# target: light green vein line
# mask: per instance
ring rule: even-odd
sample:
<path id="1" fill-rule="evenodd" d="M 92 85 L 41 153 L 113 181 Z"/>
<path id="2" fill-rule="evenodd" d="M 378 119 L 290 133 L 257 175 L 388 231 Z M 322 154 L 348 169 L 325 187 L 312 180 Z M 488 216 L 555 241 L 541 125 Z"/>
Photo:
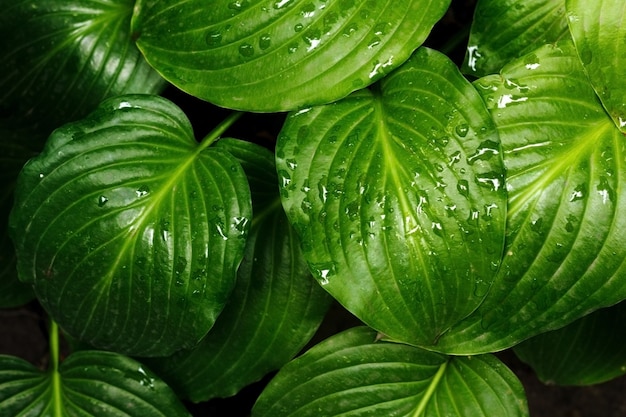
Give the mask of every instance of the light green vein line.
<path id="1" fill-rule="evenodd" d="M 425 410 L 438 387 L 445 373 L 450 360 L 451 359 L 447 359 L 439 368 L 437 372 L 433 378 L 428 388 L 414 412 L 412 417 L 420 417 L 424 415 Z"/>

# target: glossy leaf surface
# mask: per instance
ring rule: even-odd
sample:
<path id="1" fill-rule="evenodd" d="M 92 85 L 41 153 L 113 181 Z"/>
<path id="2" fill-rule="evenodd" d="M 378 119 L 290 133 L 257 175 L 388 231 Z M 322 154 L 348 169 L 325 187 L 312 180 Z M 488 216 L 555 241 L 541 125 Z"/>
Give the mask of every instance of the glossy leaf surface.
<path id="1" fill-rule="evenodd" d="M 27 145 L 37 142 L 41 139 L 26 129 L 16 129 L 0 126 L 0 173 L 0 308 L 6 308 L 19 306 L 34 298 L 34 294 L 31 288 L 18 280 L 14 247 L 8 233 L 8 220 L 10 211 L 13 204 L 13 194 L 18 174 L 25 162 L 37 153 Z"/>
<path id="2" fill-rule="evenodd" d="M 203 0 L 192 0 L 173 4 L 154 0 L 139 1 L 132 29 L 138 36 L 137 44 L 148 60 L 167 80 L 190 94 L 224 107 L 244 110 L 273 112 L 299 109 L 303 106 L 334 101 L 370 84 L 403 63 L 425 39 L 432 27 L 443 15 L 451 0 L 394 0 L 376 1 L 324 0 L 320 1 L 296 0 L 219 0 L 208 3 Z"/>
<path id="3" fill-rule="evenodd" d="M 2 117 L 20 120 L 35 127 L 47 136 L 54 129 L 65 123 L 85 116 L 105 98 L 126 93 L 157 93 L 164 84 L 160 76 L 148 66 L 131 39 L 130 22 L 134 0 L 1 0 L 3 12 L 0 16 L 0 59 L 3 63 L 0 72 L 0 108 Z"/>
<path id="4" fill-rule="evenodd" d="M 11 230 L 18 256 L 18 269 L 21 280 L 34 285 L 38 299 L 65 331 L 82 341 L 98 347 L 140 356 L 167 355 L 180 348 L 193 346 L 208 332 L 234 286 L 236 269 L 242 259 L 251 211 L 249 187 L 241 165 L 225 151 L 196 144 L 188 119 L 168 100 L 153 96 L 128 95 L 106 101 L 86 119 L 56 130 L 49 140 L 43 153 L 29 162 L 20 175 L 11 220 Z"/>
<path id="5" fill-rule="evenodd" d="M 160 380 L 149 370 L 134 360 L 114 353 L 94 351 L 83 351 L 71 355 L 61 365 L 58 371 L 52 370 L 44 373 L 22 359 L 9 356 L 0 356 L 0 414 L 7 416 L 92 416 L 131 417 L 160 416 L 167 417 L 190 416 L 168 386 Z"/>
<path id="6" fill-rule="evenodd" d="M 308 264 L 322 286 L 350 311 L 370 326 L 396 339 L 419 345 L 431 345 L 454 324 L 468 315 L 481 303 L 489 288 L 502 255 L 506 201 L 503 166 L 497 132 L 481 98 L 446 57 L 432 50 L 422 48 L 402 67 L 384 79 L 375 91 L 364 90 L 334 104 L 304 109 L 289 116 L 277 144 L 277 164 L 283 204 L 290 220 L 301 237 Z"/>
<path id="7" fill-rule="evenodd" d="M 232 140 L 220 140 L 216 146 L 229 152 L 241 162 L 251 185 L 254 213 L 245 255 L 238 272 L 237 284 L 228 303 L 210 332 L 194 349 L 181 351 L 168 358 L 156 358 L 147 362 L 178 394 L 195 402 L 204 401 L 211 398 L 232 396 L 245 386 L 260 379 L 269 372 L 279 368 L 293 358 L 310 339 L 322 320 L 331 299 L 312 278 L 302 255 L 297 237 L 288 223 L 279 200 L 273 154 L 267 150 L 251 143 Z"/>
<path id="8" fill-rule="evenodd" d="M 522 386 L 512 372 L 492 356 L 464 357 L 449 357 L 406 345 L 377 341 L 377 333 L 367 328 L 354 328 L 324 341 L 281 369 L 259 398 L 252 412 L 253 417 L 277 417 L 340 416 L 344 417 L 371 416 L 435 417 L 452 416 L 458 417 L 527 416 L 528 412 Z"/>
<path id="9" fill-rule="evenodd" d="M 569 26 L 580 58 L 597 93 L 605 107 L 617 126 L 622 132 L 626 132 L 626 82 L 623 69 L 626 64 L 626 26 L 623 19 L 626 14 L 626 4 L 621 0 L 599 0 L 591 2 L 580 0 L 566 0 Z"/>
<path id="10" fill-rule="evenodd" d="M 501 74 L 480 79 L 476 83 L 496 122 L 503 145 L 509 195 L 507 244 L 503 263 L 488 296 L 477 312 L 441 339 L 442 348 L 461 353 L 493 351 L 509 347 L 531 336 L 560 327 L 596 309 L 614 304 L 626 297 L 626 248 L 623 244 L 626 230 L 625 155 L 624 138 L 604 110 L 589 82 L 571 41 L 541 48 L 532 54 L 539 66 L 529 69 L 526 56 L 505 67 Z"/>
<path id="11" fill-rule="evenodd" d="M 588 385 L 601 383 L 626 374 L 626 348 L 622 337 L 626 331 L 626 303 L 622 302 L 618 305 L 596 311 L 560 329 L 538 335 L 518 345 L 514 349 L 519 358 L 530 365 L 541 380 L 547 384 L 570 385 Z"/>
<path id="12" fill-rule="evenodd" d="M 464 73 L 478 76 L 482 76 L 497 73 L 509 62 L 527 54 L 545 44 L 553 43 L 563 38 L 567 39 L 569 35 L 565 13 L 565 5 L 563 0 L 479 0 L 476 7 L 471 29 L 466 56 L 462 69 Z M 527 65 L 533 66 L 537 63 L 529 55 Z"/>

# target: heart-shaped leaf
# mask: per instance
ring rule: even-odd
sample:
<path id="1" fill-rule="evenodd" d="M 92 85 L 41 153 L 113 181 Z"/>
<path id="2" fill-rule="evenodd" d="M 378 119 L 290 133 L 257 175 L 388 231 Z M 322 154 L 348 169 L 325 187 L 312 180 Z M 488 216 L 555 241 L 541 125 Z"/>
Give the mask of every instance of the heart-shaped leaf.
<path id="1" fill-rule="evenodd" d="M 130 31 L 130 23 L 134 0 L 25 0 L 4 2 L 0 16 L 0 60 L 3 64 L 0 68 L 0 117 L 14 120 L 18 119 L 48 135 L 54 129 L 65 123 L 82 117 L 92 110 L 105 98 L 124 93 L 154 93 L 161 89 L 163 81 L 159 75 L 149 67 L 132 41 Z"/>
<path id="2" fill-rule="evenodd" d="M 255 144 L 232 140 L 220 140 L 216 146 L 229 152 L 239 160 L 247 174 L 251 187 L 254 215 L 244 258 L 238 272 L 237 284 L 227 305 L 208 335 L 192 350 L 182 350 L 167 358 L 155 358 L 147 362 L 178 394 L 195 402 L 234 395 L 243 387 L 259 379 L 269 372 L 281 367 L 295 356 L 309 340 L 321 322 L 331 299 L 311 276 L 300 251 L 298 239 L 288 223 L 279 200 L 273 154 Z"/>
<path id="3" fill-rule="evenodd" d="M 531 336 L 560 327 L 596 309 L 614 304 L 626 298 L 626 248 L 624 244 L 626 225 L 626 171 L 623 166 L 624 138 L 604 110 L 589 82 L 572 44 L 568 41 L 544 47 L 531 54 L 537 58 L 538 67 L 528 68 L 525 56 L 505 67 L 501 74 L 480 79 L 476 83 L 496 122 L 502 142 L 509 195 L 507 242 L 504 261 L 489 294 L 477 312 L 440 339 L 441 349 L 464 354 L 500 350 L 514 345 Z"/>
<path id="4" fill-rule="evenodd" d="M 553 43 L 563 38 L 568 39 L 569 35 L 565 13 L 565 5 L 563 0 L 479 0 L 476 7 L 471 29 L 466 56 L 462 69 L 464 73 L 481 76 L 497 73 L 508 63 L 512 60 L 528 54 L 544 44 Z M 532 55 L 528 55 L 526 65 L 531 67 L 538 64 Z"/>
<path id="5" fill-rule="evenodd" d="M 290 220 L 301 237 L 306 259 L 316 278 L 344 306 L 367 324 L 395 339 L 419 345 L 431 345 L 454 324 L 468 315 L 481 303 L 488 290 L 502 255 L 506 201 L 503 167 L 498 136 L 490 116 L 477 92 L 463 77 L 454 64 L 438 52 L 423 47 L 402 67 L 384 79 L 374 91 L 364 90 L 334 104 L 306 109 L 289 115 L 277 143 L 277 164 L 283 204 Z"/>
<path id="6" fill-rule="evenodd" d="M 378 341 L 376 332 L 364 327 L 349 330 L 324 341 L 281 369 L 259 398 L 252 412 L 252 417 L 278 417 L 339 416 L 346 417 L 369 416 L 459 417 L 528 416 L 528 411 L 522 386 L 513 373 L 494 357 L 489 355 L 473 357 L 450 357 L 401 344 Z"/>
<path id="7" fill-rule="evenodd" d="M 168 386 L 148 369 L 134 360 L 114 353 L 98 351 L 82 351 L 70 355 L 61 365 L 57 371 L 43 372 L 24 360 L 15 357 L 0 355 L 0 414 L 7 416 L 86 416 L 129 417 L 161 416 L 166 417 L 189 416 L 189 414 Z"/>
<path id="8" fill-rule="evenodd" d="M 315 2 L 302 0 L 215 0 L 209 3 L 203 0 L 192 0 L 173 4 L 155 0 L 138 2 L 132 30 L 138 34 L 137 44 L 150 64 L 168 80 L 186 92 L 224 107 L 255 111 L 277 111 L 294 110 L 303 106 L 332 102 L 370 84 L 404 62 L 423 41 L 450 4 L 450 0 L 348 0 Z"/>
<path id="9" fill-rule="evenodd" d="M 622 0 L 596 0 L 591 2 L 582 0 L 566 0 L 568 22 L 579 56 L 594 87 L 606 109 L 622 132 L 626 132 L 626 81 L 623 70 L 626 65 L 626 26 L 623 19 L 626 14 L 626 3 Z"/>
<path id="10" fill-rule="evenodd" d="M 168 355 L 181 348 L 194 346 L 210 329 L 234 286 L 236 269 L 242 259 L 251 211 L 250 192 L 245 174 L 237 160 L 221 149 L 207 148 L 208 140 L 198 147 L 187 118 L 173 103 L 156 96 L 129 95 L 107 100 L 85 120 L 68 125 L 54 132 L 41 155 L 31 160 L 20 174 L 11 221 L 11 232 L 16 246 L 20 279 L 33 285 L 39 300 L 54 319 L 71 335 L 94 346 L 140 356 Z"/>
<path id="11" fill-rule="evenodd" d="M 624 343 L 623 336 L 626 331 L 626 302 L 617 305 L 596 311 L 560 329 L 538 335 L 516 346 L 515 352 L 521 360 L 527 363 L 531 366 L 542 381 L 548 384 L 571 385 L 588 385 L 601 383 L 626 374 L 626 347 Z"/>

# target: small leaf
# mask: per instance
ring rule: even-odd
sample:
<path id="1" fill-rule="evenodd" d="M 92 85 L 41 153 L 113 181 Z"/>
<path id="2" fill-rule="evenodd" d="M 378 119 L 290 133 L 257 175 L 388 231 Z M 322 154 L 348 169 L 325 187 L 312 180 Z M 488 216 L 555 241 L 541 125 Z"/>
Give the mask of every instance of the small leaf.
<path id="1" fill-rule="evenodd" d="M 0 414 L 8 416 L 74 416 L 83 415 L 117 417 L 130 417 L 161 416 L 166 417 L 189 416 L 189 414 L 168 386 L 141 364 L 129 358 L 111 352 L 83 351 L 72 354 L 61 366 L 59 371 L 44 373 L 22 359 L 9 356 L 0 356 Z"/>
<path id="2" fill-rule="evenodd" d="M 310 339 L 321 322 L 331 299 L 317 284 L 311 276 L 300 251 L 298 239 L 290 226 L 282 209 L 276 186 L 276 175 L 272 153 L 254 144 L 233 140 L 220 140 L 216 146 L 229 152 L 241 162 L 251 185 L 254 215 L 244 258 L 238 272 L 237 284 L 228 303 L 210 332 L 195 349 L 179 351 L 169 358 L 156 358 L 147 362 L 178 394 L 195 402 L 204 401 L 212 398 L 232 396 L 245 386 L 258 380 L 269 372 L 279 368 L 293 358 Z"/>
<path id="3" fill-rule="evenodd" d="M 250 193 L 245 174 L 237 160 L 222 150 L 197 145 L 188 120 L 177 107 L 167 100 L 154 96 L 129 95 L 107 100 L 85 120 L 68 125 L 54 132 L 41 155 L 31 160 L 20 174 L 11 221 L 11 232 L 16 246 L 20 280 L 33 285 L 39 301 L 67 333 L 97 347 L 140 356 L 167 355 L 181 348 L 194 346 L 210 329 L 234 286 L 236 269 L 242 259 L 251 211 Z"/>
<path id="4" fill-rule="evenodd" d="M 432 346 L 450 327 L 473 311 L 481 302 L 488 291 L 502 255 L 506 198 L 503 167 L 497 132 L 480 96 L 446 57 L 423 47 L 402 67 L 384 79 L 375 91 L 364 90 L 334 104 L 306 109 L 289 115 L 277 143 L 277 164 L 282 200 L 288 216 L 301 238 L 305 256 L 314 275 L 329 293 L 365 323 L 395 339 L 422 346 Z"/>
<path id="5" fill-rule="evenodd" d="M 563 0 L 479 0 L 476 7 L 471 29 L 466 56 L 462 69 L 464 73 L 481 76 L 497 73 L 507 63 L 522 56 L 526 56 L 526 65 L 532 67 L 538 64 L 529 53 L 545 44 L 554 43 L 563 38 L 568 39 L 569 35 L 565 13 L 565 6 Z"/>
<path id="6" fill-rule="evenodd" d="M 4 1 L 0 18 L 0 38 L 2 42 L 0 49 L 0 60 L 3 64 L 0 71 L 0 117 L 13 120 L 20 120 L 47 135 L 62 124 L 83 117 L 97 106 L 105 98 L 126 93 L 156 93 L 162 88 L 163 80 L 147 64 L 131 40 L 130 21 L 134 0 L 24 0 L 19 1 Z"/>
<path id="7" fill-rule="evenodd" d="M 464 357 L 449 357 L 406 345 L 377 341 L 377 333 L 367 328 L 354 328 L 324 341 L 281 369 L 259 398 L 252 412 L 252 417 L 280 417 L 337 416 L 348 417 L 367 416 L 456 417 L 529 416 L 523 388 L 512 372 L 492 356 Z"/>
<path id="8" fill-rule="evenodd" d="M 543 47 L 533 53 L 541 66 L 528 69 L 524 56 L 504 68 L 501 74 L 480 79 L 476 83 L 496 122 L 503 146 L 509 195 L 507 237 L 504 260 L 489 294 L 479 309 L 439 340 L 442 350 L 461 354 L 478 353 L 504 349 L 534 335 L 558 328 L 599 308 L 614 304 L 626 298 L 626 247 L 623 243 L 626 226 L 626 204 L 623 136 L 604 110 L 589 82 L 571 41 Z"/>
<path id="9" fill-rule="evenodd" d="M 626 374 L 626 348 L 622 337 L 626 331 L 626 303 L 622 302 L 618 305 L 596 311 L 560 329 L 538 335 L 518 345 L 514 349 L 519 358 L 530 365 L 542 381 L 547 384 L 570 385 L 588 385 L 601 383 Z"/>
<path id="10" fill-rule="evenodd" d="M 332 102 L 370 84 L 403 63 L 423 41 L 450 4 L 450 0 L 325 1 L 321 2 L 285 0 L 221 0 L 208 3 L 203 0 L 192 0 L 174 4 L 153 0 L 140 1 L 133 22 L 133 31 L 138 34 L 137 44 L 150 64 L 172 83 L 190 94 L 224 107 L 245 110 L 270 112 L 292 110 L 308 105 Z"/>
<path id="11" fill-rule="evenodd" d="M 623 0 L 596 0 L 592 2 L 581 0 L 566 0 L 568 22 L 576 47 L 579 56 L 594 87 L 604 106 L 613 119 L 616 125 L 622 132 L 626 133 L 626 81 L 623 75 L 623 69 L 626 64 L 626 26 L 622 23 L 626 12 L 626 5 Z"/>

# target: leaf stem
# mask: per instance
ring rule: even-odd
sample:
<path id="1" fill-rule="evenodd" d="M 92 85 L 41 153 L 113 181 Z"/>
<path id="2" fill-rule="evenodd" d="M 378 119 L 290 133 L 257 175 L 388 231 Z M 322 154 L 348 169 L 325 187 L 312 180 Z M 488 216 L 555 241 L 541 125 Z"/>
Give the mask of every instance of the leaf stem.
<path id="1" fill-rule="evenodd" d="M 216 140 L 230 127 L 245 113 L 237 111 L 232 113 L 225 119 L 216 127 L 202 140 L 198 150 L 198 154 L 203 151 L 211 145 Z"/>
<path id="2" fill-rule="evenodd" d="M 54 320 L 50 320 L 49 348 L 50 350 L 50 363 L 49 370 L 51 375 L 52 395 L 54 412 L 53 416 L 63 416 L 65 415 L 62 402 L 61 383 L 61 379 L 59 371 L 59 332 L 58 325 Z"/>
<path id="3" fill-rule="evenodd" d="M 446 360 L 439 368 L 428 388 L 424 394 L 418 406 L 413 415 L 413 417 L 418 417 L 422 416 L 424 412 L 440 381 L 445 373 L 449 360 Z"/>

